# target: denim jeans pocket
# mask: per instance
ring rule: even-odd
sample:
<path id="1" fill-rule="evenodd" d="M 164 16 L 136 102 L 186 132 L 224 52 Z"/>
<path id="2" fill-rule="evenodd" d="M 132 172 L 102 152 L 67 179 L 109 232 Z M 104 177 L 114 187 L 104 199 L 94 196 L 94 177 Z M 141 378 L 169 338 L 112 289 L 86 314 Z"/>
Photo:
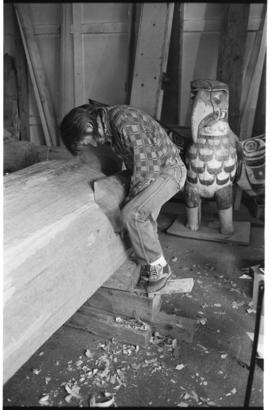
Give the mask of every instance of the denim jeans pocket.
<path id="1" fill-rule="evenodd" d="M 170 176 L 175 182 L 179 191 L 183 188 L 185 183 L 187 172 L 186 168 L 184 164 L 179 164 L 181 165 L 177 165 L 169 167 L 164 168 L 161 174 L 161 176 Z"/>

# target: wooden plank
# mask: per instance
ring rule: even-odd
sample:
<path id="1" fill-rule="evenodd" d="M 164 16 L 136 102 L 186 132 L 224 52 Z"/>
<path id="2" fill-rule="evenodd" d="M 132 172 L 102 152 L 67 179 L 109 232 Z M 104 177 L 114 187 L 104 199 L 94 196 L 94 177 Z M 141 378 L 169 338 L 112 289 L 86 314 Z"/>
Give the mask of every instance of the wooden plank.
<path id="1" fill-rule="evenodd" d="M 126 103 L 129 104 L 130 102 L 131 91 L 133 74 L 134 64 L 135 59 L 136 41 L 136 27 L 137 13 L 138 3 L 137 5 L 134 3 L 130 3 L 128 10 L 128 40 L 129 48 L 128 55 L 127 72 L 126 95 Z"/>
<path id="2" fill-rule="evenodd" d="M 258 59 L 260 47 L 262 39 L 263 33 L 263 29 L 265 24 L 265 20 L 266 6 L 263 7 L 265 7 L 261 21 L 259 26 L 256 30 L 256 33 L 254 43 L 251 51 L 249 57 L 245 71 L 243 80 L 243 84 L 241 96 L 240 107 L 241 112 L 243 112 L 243 109 L 245 104 L 247 100 L 249 88 L 252 78 L 254 74 L 255 66 Z"/>
<path id="3" fill-rule="evenodd" d="M 29 122 L 28 118 L 29 114 L 28 95 L 27 67 L 27 63 L 20 34 L 18 29 L 16 26 L 16 36 L 15 40 L 16 54 L 16 68 L 17 72 L 18 94 L 19 115 L 20 119 L 20 140 L 30 140 L 29 127 Z"/>
<path id="4" fill-rule="evenodd" d="M 89 306 L 84 305 L 74 314 L 66 324 L 66 325 L 86 331 L 110 339 L 113 337 L 117 338 L 120 342 L 129 344 L 138 345 L 146 348 L 149 344 L 151 336 L 151 329 L 149 325 L 145 323 L 143 325 L 135 320 L 119 318 L 119 321 L 116 320 L 115 316 L 109 315 L 108 312 L 102 311 Z"/>
<path id="5" fill-rule="evenodd" d="M 4 348 L 3 352 L 4 364 L 4 382 L 8 380 L 29 357 L 104 283 L 127 258 L 126 248 L 119 235 L 115 234 L 108 219 L 95 202 L 90 183 L 104 174 L 74 160 L 68 161 L 55 160 L 39 163 L 4 177 L 4 277 L 3 281 L 4 297 Z"/>
<path id="6" fill-rule="evenodd" d="M 17 69 L 14 57 L 11 56 L 5 52 L 4 57 L 4 112 L 4 126 L 18 141 L 20 137 L 20 121 L 18 107 L 18 86 Z"/>
<path id="7" fill-rule="evenodd" d="M 163 288 L 158 291 L 152 293 L 154 294 L 158 294 L 160 295 L 167 294 L 186 293 L 191 292 L 194 285 L 194 281 L 193 278 L 185 278 L 181 279 L 177 279 L 169 280 L 164 288 Z"/>
<path id="8" fill-rule="evenodd" d="M 90 306 L 107 311 L 111 314 L 121 315 L 132 318 L 140 318 L 141 320 L 152 321 L 157 313 L 159 312 L 161 304 L 161 299 L 160 295 L 153 295 L 153 297 L 145 297 L 129 291 L 126 291 L 101 287 L 95 294 L 91 296 L 85 304 L 86 306 Z"/>
<path id="9" fill-rule="evenodd" d="M 160 118 L 161 105 L 163 94 L 163 90 L 161 90 L 162 75 L 166 68 L 168 55 L 169 43 L 173 13 L 174 3 L 143 3 L 142 6 L 138 37 L 137 42 L 135 63 L 131 93 L 130 104 L 139 107 L 158 119 Z"/>
<path id="10" fill-rule="evenodd" d="M 235 186 L 234 195 L 234 202 L 233 206 L 235 211 L 241 210 L 240 209 L 242 198 L 242 189 L 237 185 Z"/>
<path id="11" fill-rule="evenodd" d="M 241 114 L 241 127 L 240 138 L 241 140 L 246 139 L 252 137 L 254 122 L 256 111 L 259 92 L 263 69 L 265 61 L 266 55 L 266 14 L 261 24 L 263 24 L 261 37 L 259 33 L 255 41 L 255 52 L 257 56 L 254 66 L 250 66 L 249 68 L 252 73 L 251 76 L 251 81 L 249 81 L 250 75 L 251 74 L 247 73 L 247 77 L 245 82 L 245 86 L 248 90 L 247 96 L 243 103 L 243 110 Z M 259 42 L 258 37 L 260 40 Z"/>
<path id="12" fill-rule="evenodd" d="M 68 73 L 67 66 L 69 62 L 69 56 L 71 45 L 71 36 L 70 32 L 71 16 L 71 4 L 67 3 L 61 3 L 61 21 L 60 44 L 60 116 L 59 120 L 61 121 L 69 109 L 68 105 L 70 89 L 67 85 L 69 80 L 68 79 Z"/>
<path id="13" fill-rule="evenodd" d="M 161 75 L 162 75 L 157 93 L 157 104 L 155 114 L 155 118 L 159 120 L 161 117 L 162 106 L 163 100 L 164 91 L 163 84 L 164 76 L 167 76 L 167 64 L 168 60 L 169 50 L 171 35 L 172 26 L 174 10 L 174 3 L 168 3 L 167 8 L 168 6 L 167 13 L 165 27 L 164 39 L 161 57 Z"/>
<path id="14" fill-rule="evenodd" d="M 171 37 L 167 67 L 167 74 L 168 80 L 163 84 L 164 92 L 161 116 L 161 120 L 168 123 L 175 124 L 179 123 L 180 103 L 180 99 L 181 69 L 182 52 L 183 40 L 183 24 L 184 10 L 183 12 L 184 5 L 181 3 L 175 3 L 172 26 Z"/>
<path id="15" fill-rule="evenodd" d="M 56 118 L 54 111 L 52 100 L 50 96 L 42 63 L 38 46 L 36 42 L 29 12 L 27 4 L 23 4 L 15 3 L 15 9 L 17 18 L 24 46 L 27 61 L 34 90 L 42 125 L 47 145 L 58 145 Z"/>
<path id="16" fill-rule="evenodd" d="M 196 330 L 196 320 L 172 314 L 167 314 L 166 312 L 160 311 L 151 322 L 151 327 L 157 331 L 161 334 L 165 336 L 170 336 L 180 341 L 186 341 L 187 343 L 191 343 Z"/>
<path id="17" fill-rule="evenodd" d="M 183 217 L 179 216 L 169 228 L 165 231 L 170 234 L 186 238 L 219 242 L 225 242 L 239 244 L 244 245 L 248 245 L 250 240 L 250 223 L 243 221 L 234 221 L 234 233 L 231 235 L 224 235 L 219 232 L 219 225 L 218 221 L 202 221 L 201 225 L 198 231 L 194 232 L 189 229 L 185 226 L 185 220 Z"/>
<path id="18" fill-rule="evenodd" d="M 85 95 L 85 90 L 84 77 L 85 79 L 84 70 L 84 61 L 83 44 L 83 40 L 81 30 L 81 19 L 82 5 L 79 3 L 72 3 L 72 12 L 73 22 L 72 26 L 73 42 L 74 52 L 73 50 L 74 64 L 74 97 L 75 101 L 74 102 L 76 106 L 83 104 L 86 100 Z"/>
<path id="19" fill-rule="evenodd" d="M 232 129 L 238 136 L 240 131 L 240 101 L 242 89 L 242 83 L 244 68 L 244 55 L 246 47 L 246 41 L 250 4 L 234 3 L 227 5 L 224 21 L 221 30 L 217 71 L 217 79 L 228 84 L 230 93 L 229 110 L 229 121 Z"/>

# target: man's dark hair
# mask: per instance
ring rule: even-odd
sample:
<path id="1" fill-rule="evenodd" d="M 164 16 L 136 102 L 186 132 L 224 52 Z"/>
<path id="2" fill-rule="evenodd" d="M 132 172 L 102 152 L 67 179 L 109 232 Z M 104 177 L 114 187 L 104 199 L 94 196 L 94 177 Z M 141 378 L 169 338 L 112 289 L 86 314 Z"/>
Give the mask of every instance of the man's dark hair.
<path id="1" fill-rule="evenodd" d="M 72 109 L 63 119 L 61 123 L 60 128 L 61 138 L 64 144 L 71 154 L 75 156 L 78 154 L 80 144 L 82 143 L 84 133 L 89 122 L 93 125 L 93 135 L 97 134 L 98 130 L 97 118 L 97 110 L 92 108 L 88 104 L 79 106 Z"/>

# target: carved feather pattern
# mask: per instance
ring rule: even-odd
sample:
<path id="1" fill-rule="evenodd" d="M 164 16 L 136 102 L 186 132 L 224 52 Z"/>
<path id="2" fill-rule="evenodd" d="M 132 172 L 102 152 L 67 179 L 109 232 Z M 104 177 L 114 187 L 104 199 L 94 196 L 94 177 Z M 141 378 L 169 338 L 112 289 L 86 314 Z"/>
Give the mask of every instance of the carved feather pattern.
<path id="1" fill-rule="evenodd" d="M 201 196 L 209 196 L 213 195 L 216 189 L 232 184 L 236 173 L 237 155 L 235 144 L 227 134 L 222 136 L 218 135 L 208 135 L 203 134 L 198 137 L 197 142 L 192 144 L 188 149 L 187 154 L 187 182 L 196 187 L 198 190 Z"/>

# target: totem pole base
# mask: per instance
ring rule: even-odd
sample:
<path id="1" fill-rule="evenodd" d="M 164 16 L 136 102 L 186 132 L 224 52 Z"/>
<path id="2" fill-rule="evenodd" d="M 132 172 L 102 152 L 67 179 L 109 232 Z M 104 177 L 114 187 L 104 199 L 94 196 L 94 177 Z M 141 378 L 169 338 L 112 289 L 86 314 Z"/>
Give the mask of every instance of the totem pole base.
<path id="1" fill-rule="evenodd" d="M 165 231 L 169 234 L 182 237 L 203 240 L 219 242 L 228 242 L 243 245 L 249 245 L 250 239 L 250 222 L 244 221 L 234 221 L 234 233 L 230 235 L 225 235 L 219 232 L 220 225 L 218 219 L 213 219 L 206 221 L 202 221 L 200 227 L 198 231 L 192 231 L 186 227 L 185 223 L 186 223 L 184 215 L 179 215 L 170 227 Z"/>

